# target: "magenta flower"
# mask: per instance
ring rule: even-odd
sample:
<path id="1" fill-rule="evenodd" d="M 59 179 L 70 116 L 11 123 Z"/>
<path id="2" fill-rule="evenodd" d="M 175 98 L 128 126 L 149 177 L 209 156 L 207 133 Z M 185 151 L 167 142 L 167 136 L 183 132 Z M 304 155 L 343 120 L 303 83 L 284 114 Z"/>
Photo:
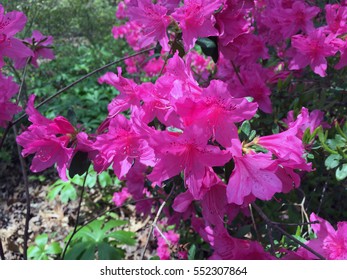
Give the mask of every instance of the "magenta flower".
<path id="1" fill-rule="evenodd" d="M 128 191 L 128 189 L 126 188 L 122 188 L 122 190 L 118 192 L 115 192 L 113 195 L 112 201 L 114 202 L 117 207 L 121 207 L 124 203 L 131 195 Z"/>
<path id="2" fill-rule="evenodd" d="M 335 35 L 339 35 L 343 34 L 347 32 L 347 7 L 337 4 L 328 4 L 326 6 L 325 4 L 326 18 L 327 25 L 326 30 L 335 34 Z"/>
<path id="3" fill-rule="evenodd" d="M 169 50 L 168 41 L 166 30 L 171 20 L 169 16 L 167 16 L 167 9 L 159 4 L 154 4 L 149 0 L 138 0 L 137 3 L 138 6 L 128 6 L 128 14 L 130 19 L 142 27 L 142 36 L 139 41 L 139 46 L 144 47 L 149 45 L 156 41 L 160 42 L 164 49 Z"/>
<path id="4" fill-rule="evenodd" d="M 32 123 L 27 130 L 17 137 L 16 142 L 23 147 L 22 154 L 23 156 L 27 156 L 30 154 L 35 154 L 31 165 L 30 170 L 34 172 L 39 172 L 48 168 L 55 164 L 56 164 L 60 179 L 67 180 L 66 171 L 69 165 L 73 155 L 74 149 L 70 147 L 72 142 L 76 139 L 77 132 L 73 126 L 63 117 L 59 116 L 52 120 L 48 119 L 43 116 L 35 109 L 34 105 L 35 95 L 30 95 L 26 112 L 29 116 L 29 119 Z"/>
<path id="5" fill-rule="evenodd" d="M 347 260 L 347 222 L 339 222 L 337 225 L 337 229 L 335 230 L 330 223 L 322 218 L 318 217 L 316 214 L 312 213 L 310 216 L 310 222 L 319 221 L 319 224 L 312 224 L 311 226 L 313 230 L 317 237 L 317 239 L 312 239 L 305 244 L 313 249 L 324 257 L 330 260 Z M 297 254 L 305 259 L 316 259 L 317 257 L 303 248 L 299 248 Z"/>
<path id="6" fill-rule="evenodd" d="M 310 113 L 307 108 L 303 107 L 302 108 L 300 113 L 295 119 L 294 117 L 294 113 L 293 111 L 289 111 L 287 117 L 288 118 L 283 119 L 283 122 L 287 124 L 289 129 L 293 128 L 297 131 L 296 136 L 301 139 L 307 128 L 309 128 L 311 134 L 313 133 L 315 129 L 321 125 L 322 125 L 323 128 L 328 128 L 331 126 L 325 122 L 324 121 L 324 114 L 322 111 L 318 110 L 314 110 Z"/>
<path id="7" fill-rule="evenodd" d="M 109 105 L 108 104 L 109 117 L 113 117 L 119 113 L 127 110 L 133 106 L 140 106 L 140 102 L 141 98 L 140 98 L 138 90 L 138 86 L 133 80 L 125 78 L 121 76 L 122 71 L 120 67 L 118 69 L 118 75 L 112 72 L 108 72 L 98 79 L 98 83 L 106 83 L 116 88 L 120 93 L 117 97 L 113 99 Z"/>
<path id="8" fill-rule="evenodd" d="M 304 170 L 311 171 L 311 165 L 307 163 L 304 157 L 305 152 L 302 140 L 297 137 L 297 129 L 293 128 L 286 131 L 280 133 L 267 136 L 259 137 L 256 142 L 257 144 L 262 146 L 273 153 L 277 158 L 285 161 L 287 166 L 290 164 L 292 168 Z"/>
<path id="9" fill-rule="evenodd" d="M 12 37 L 16 34 L 21 31 L 24 27 L 26 23 L 27 19 L 24 13 L 16 11 L 5 13 L 3 6 L 0 3 L 0 67 L 4 65 L 3 58 L 4 56 L 8 56 L 16 62 L 21 59 L 25 59 L 33 55 L 30 49 L 25 46 L 21 41 Z M 17 62 L 14 67 L 18 68 Z"/>
<path id="10" fill-rule="evenodd" d="M 213 166 L 222 166 L 230 160 L 231 156 L 229 152 L 220 150 L 217 146 L 207 145 L 207 143 L 209 136 L 205 133 L 203 129 L 195 126 L 191 126 L 185 130 L 183 134 L 175 133 L 171 133 L 167 131 L 161 132 L 157 132 L 156 135 L 152 135 L 151 144 L 154 147 L 158 161 L 148 178 L 154 184 L 161 186 L 162 182 L 179 174 L 182 170 L 184 173 L 184 178 L 189 190 L 195 199 L 200 199 L 203 193 L 204 193 L 202 189 L 204 179 L 207 173 L 211 172 L 209 168 Z"/>
<path id="11" fill-rule="evenodd" d="M 30 62 L 36 67 L 38 67 L 39 66 L 37 61 L 39 57 L 40 57 L 51 60 L 55 58 L 54 54 L 51 48 L 50 47 L 53 43 L 53 37 L 51 36 L 46 36 L 42 35 L 40 31 L 36 30 L 34 30 L 32 34 L 32 37 L 24 39 L 24 43 L 30 47 L 33 51 L 33 55 Z M 27 59 L 23 58 L 17 61 L 17 66 L 20 68 L 24 67 L 26 60 Z"/>
<path id="12" fill-rule="evenodd" d="M 250 31 L 251 22 L 246 19 L 246 16 L 249 11 L 249 7 L 245 8 L 245 1 L 227 0 L 224 4 L 222 11 L 216 15 L 216 20 L 220 34 L 219 35 L 219 40 L 221 44 L 226 45 L 233 41 L 237 37 Z"/>
<path id="13" fill-rule="evenodd" d="M 14 82 L 13 81 L 12 77 L 4 77 L 1 73 L 0 75 L 0 127 L 6 127 L 8 121 L 11 121 L 14 115 L 21 111 L 21 107 L 18 106 L 10 101 L 11 98 L 18 92 L 19 86 Z"/>
<path id="14" fill-rule="evenodd" d="M 176 104 L 177 112 L 181 117 L 185 125 L 188 126 L 193 124 L 205 129 L 210 130 L 210 135 L 222 145 L 226 147 L 230 145 L 231 139 L 237 137 L 237 129 L 234 123 L 243 121 L 247 119 L 251 119 L 257 111 L 257 104 L 249 102 L 244 98 L 234 98 L 228 90 L 226 83 L 216 80 L 212 80 L 209 86 L 204 89 L 200 97 L 196 98 L 195 102 L 189 99 L 184 99 Z"/>
<path id="15" fill-rule="evenodd" d="M 157 254 L 161 260 L 168 260 L 170 259 L 171 251 L 170 247 L 177 246 L 179 241 L 180 236 L 172 230 L 170 230 L 166 232 L 162 232 L 163 236 L 159 233 L 158 229 L 153 232 L 157 239 L 158 246 L 157 250 Z"/>
<path id="16" fill-rule="evenodd" d="M 297 70 L 302 69 L 309 65 L 314 72 L 322 77 L 326 76 L 327 62 L 325 57 L 333 56 L 338 51 L 338 47 L 336 45 L 332 40 L 336 39 L 331 36 L 327 36 L 323 33 L 322 29 L 315 29 L 306 36 L 302 35 L 296 35 L 292 37 L 292 46 L 295 50 L 295 54 L 290 62 L 289 67 L 290 70 Z"/>
<path id="17" fill-rule="evenodd" d="M 220 225 L 212 229 L 211 227 L 206 227 L 200 230 L 200 234 L 204 237 L 205 241 L 209 242 L 214 250 L 213 255 L 208 259 L 217 260 L 268 260 L 275 259 L 267 252 L 265 252 L 261 244 L 255 241 L 235 238 L 229 235 L 226 229 L 221 225 Z"/>
<path id="18" fill-rule="evenodd" d="M 146 165 L 154 165 L 154 151 L 149 147 L 148 142 L 144 139 L 144 135 L 138 133 L 132 128 L 133 124 L 122 115 L 116 115 L 111 121 L 107 133 L 98 136 L 93 147 L 99 151 L 99 152 L 94 161 L 95 170 L 99 172 L 104 170 L 112 164 L 115 173 L 119 178 L 123 178 L 128 172 L 136 160 Z"/>
<path id="19" fill-rule="evenodd" d="M 300 1 L 295 1 L 290 9 L 284 9 L 284 14 L 279 16 L 283 16 L 283 19 L 281 31 L 283 35 L 283 38 L 288 38 L 293 35 L 297 33 L 298 31 L 302 31 L 308 34 L 314 30 L 314 27 L 312 19 L 320 12 L 319 8 L 315 6 L 311 7 Z"/>
<path id="20" fill-rule="evenodd" d="M 184 45 L 186 50 L 191 49 L 194 45 L 196 40 L 200 37 L 217 36 L 219 31 L 214 27 L 215 21 L 213 14 L 222 4 L 223 1 L 219 0 L 215 0 L 211 1 L 207 0 L 185 0 L 184 5 L 177 9 L 175 11 L 172 16 L 179 24 L 180 28 L 182 29 L 183 39 Z"/>
<path id="21" fill-rule="evenodd" d="M 227 194 L 228 202 L 240 205 L 251 202 L 258 198 L 262 200 L 270 200 L 274 194 L 282 191 L 282 182 L 275 173 L 277 172 L 278 164 L 272 158 L 270 153 L 265 154 L 261 153 L 255 153 L 252 151 L 243 155 L 240 142 L 237 138 L 232 141 L 232 146 L 230 149 L 233 155 L 235 166 L 228 183 L 227 190 Z"/>

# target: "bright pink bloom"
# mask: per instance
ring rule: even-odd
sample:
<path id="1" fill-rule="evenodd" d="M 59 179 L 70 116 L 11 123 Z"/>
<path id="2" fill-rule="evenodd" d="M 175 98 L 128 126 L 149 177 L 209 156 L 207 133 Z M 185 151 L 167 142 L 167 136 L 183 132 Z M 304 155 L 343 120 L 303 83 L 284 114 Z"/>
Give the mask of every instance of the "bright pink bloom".
<path id="1" fill-rule="evenodd" d="M 112 201 L 114 202 L 117 207 L 121 207 L 124 203 L 131 195 L 128 191 L 128 189 L 126 188 L 122 188 L 122 190 L 118 192 L 115 192 L 113 195 Z"/>
<path id="2" fill-rule="evenodd" d="M 224 45 L 226 45 L 233 41 L 236 38 L 242 34 L 250 32 L 251 22 L 246 19 L 246 16 L 250 9 L 245 7 L 245 1 L 231 0 L 227 0 L 224 4 L 222 11 L 216 15 L 216 21 L 218 26 L 219 32 L 219 42 Z"/>
<path id="3" fill-rule="evenodd" d="M 73 148 L 68 147 L 76 138 L 77 133 L 74 127 L 63 117 L 59 116 L 52 120 L 45 118 L 35 109 L 34 105 L 35 95 L 30 95 L 26 112 L 29 116 L 29 119 L 32 123 L 27 130 L 17 137 L 16 142 L 23 147 L 22 155 L 27 156 L 30 154 L 35 154 L 30 170 L 34 172 L 39 172 L 50 167 L 56 163 L 60 178 L 67 181 L 66 170 L 70 163 L 73 153 Z"/>
<path id="4" fill-rule="evenodd" d="M 237 129 L 234 123 L 243 121 L 247 119 L 251 119 L 257 111 L 257 104 L 249 102 L 244 98 L 233 98 L 227 88 L 227 84 L 217 80 L 212 80 L 209 86 L 203 90 L 200 98 L 196 98 L 195 102 L 189 99 L 184 99 L 176 104 L 177 110 L 176 110 L 183 120 L 184 125 L 188 126 L 193 124 L 205 129 L 210 130 L 210 135 L 222 145 L 226 147 L 231 144 L 231 139 L 237 137 Z"/>
<path id="5" fill-rule="evenodd" d="M 326 6 L 325 4 L 326 15 L 326 19 L 327 25 L 326 30 L 335 34 L 335 35 L 339 35 L 343 34 L 347 32 L 347 7 L 336 4 L 330 5 L 332 4 L 327 4 Z"/>
<path id="6" fill-rule="evenodd" d="M 317 216 L 316 214 L 312 213 L 310 216 L 310 222 L 319 221 L 319 224 L 312 224 L 311 226 L 314 232 L 317 236 L 317 239 L 312 239 L 305 244 L 323 256 L 330 260 L 347 260 L 347 222 L 338 222 L 336 231 L 329 222 Z M 296 253 L 306 259 L 316 259 L 318 258 L 304 248 L 300 248 Z"/>
<path id="7" fill-rule="evenodd" d="M 185 181 L 190 191 L 196 200 L 202 197 L 203 191 L 203 181 L 207 173 L 211 172 L 209 167 L 216 166 L 222 166 L 231 159 L 231 155 L 226 151 L 222 151 L 217 146 L 207 145 L 207 143 L 209 136 L 205 133 L 203 129 L 193 126 L 186 129 L 183 134 L 166 132 L 159 132 L 155 135 L 152 135 L 152 144 L 155 150 L 157 158 L 159 159 L 148 179 L 154 184 L 161 186 L 162 182 L 184 171 L 184 175 Z"/>
<path id="8" fill-rule="evenodd" d="M 255 241 L 235 238 L 229 235 L 226 229 L 222 226 L 219 226 L 212 229 L 211 227 L 206 227 L 203 231 L 205 232 L 199 232 L 203 234 L 205 241 L 209 242 L 214 250 L 213 255 L 208 259 L 219 260 L 268 260 L 275 259 L 267 252 L 265 252 L 261 244 Z"/>
<path id="9" fill-rule="evenodd" d="M 170 230 L 166 232 L 161 232 L 163 233 L 164 237 L 160 234 L 158 230 L 155 230 L 154 233 L 157 239 L 158 244 L 157 253 L 157 254 L 161 260 L 168 260 L 170 259 L 171 249 L 170 251 L 170 246 L 174 246 L 178 245 L 179 239 L 180 238 L 179 234 L 175 233 L 174 231 Z"/>
<path id="10" fill-rule="evenodd" d="M 163 47 L 165 49 L 169 50 L 168 41 L 166 30 L 171 21 L 167 13 L 167 9 L 159 4 L 154 4 L 149 0 L 138 0 L 137 6 L 128 6 L 128 14 L 130 19 L 138 24 L 142 27 L 142 36 L 139 41 L 139 46 L 144 47 L 149 45 L 156 41 L 159 41 Z"/>
<path id="11" fill-rule="evenodd" d="M 143 68 L 144 72 L 148 75 L 146 76 L 152 77 L 159 74 L 161 70 L 164 65 L 164 61 L 161 56 L 158 58 L 154 58 L 149 60 L 145 66 Z"/>
<path id="12" fill-rule="evenodd" d="M 148 143 L 144 138 L 144 136 L 134 131 L 133 124 L 122 115 L 116 115 L 111 121 L 107 133 L 97 136 L 96 142 L 94 144 L 94 148 L 98 150 L 99 152 L 95 159 L 94 165 L 97 172 L 100 172 L 104 170 L 112 164 L 114 171 L 118 178 L 123 178 L 128 172 L 136 160 L 146 165 L 152 166 L 154 163 L 154 151 L 149 147 Z"/>
<path id="13" fill-rule="evenodd" d="M 296 136 L 301 139 L 307 128 L 309 128 L 311 134 L 312 133 L 313 133 L 315 129 L 321 125 L 322 125 L 323 128 L 328 128 L 330 127 L 327 123 L 323 121 L 324 119 L 324 114 L 322 111 L 318 110 L 314 110 L 310 113 L 307 108 L 303 107 L 302 108 L 300 114 L 294 120 L 294 113 L 293 111 L 289 111 L 286 119 L 283 119 L 283 122 L 287 124 L 289 129 L 293 128 L 297 130 Z"/>
<path id="14" fill-rule="evenodd" d="M 185 0 L 184 5 L 177 9 L 171 16 L 178 22 L 183 34 L 183 40 L 186 51 L 190 49 L 194 46 L 196 40 L 200 37 L 217 36 L 219 31 L 214 27 L 215 19 L 213 15 L 214 11 L 218 10 L 222 4 L 222 0 Z"/>
<path id="15" fill-rule="evenodd" d="M 16 11 L 5 13 L 3 6 L 0 3 L 0 68 L 4 64 L 3 60 L 3 56 L 8 56 L 16 62 L 19 59 L 30 57 L 32 54 L 31 50 L 24 45 L 21 41 L 12 37 L 17 33 L 23 29 L 26 23 L 27 19 L 24 13 Z M 18 65 L 15 63 L 15 67 L 18 68 Z"/>
<path id="16" fill-rule="evenodd" d="M 21 111 L 21 107 L 18 106 L 10 101 L 11 98 L 18 92 L 19 86 L 14 82 L 13 81 L 12 77 L 4 77 L 1 73 L 0 76 L 0 127 L 6 127 L 8 121 L 11 121 L 14 115 L 19 112 Z"/>
<path id="17" fill-rule="evenodd" d="M 135 50 L 140 50 L 141 48 L 139 44 L 140 39 L 142 36 L 142 30 L 141 26 L 136 23 L 132 21 L 128 21 L 130 22 L 127 22 L 123 25 L 118 26 L 114 26 L 112 29 L 112 33 L 115 39 L 124 38 L 131 47 Z"/>
<path id="18" fill-rule="evenodd" d="M 333 42 L 334 38 L 330 36 L 327 37 L 323 32 L 322 29 L 316 29 L 308 34 L 307 36 L 301 35 L 296 35 L 292 37 L 292 46 L 296 51 L 294 56 L 290 62 L 289 67 L 290 70 L 297 70 L 302 69 L 309 65 L 314 72 L 322 77 L 326 76 L 327 62 L 325 57 L 333 56 L 338 50 L 337 46 Z"/>
<path id="19" fill-rule="evenodd" d="M 257 144 L 262 146 L 273 153 L 278 159 L 286 160 L 287 166 L 290 162 L 293 168 L 311 171 L 311 165 L 306 163 L 304 156 L 305 150 L 301 139 L 296 136 L 297 132 L 298 131 L 294 128 L 285 131 L 280 133 L 267 136 L 259 137 L 256 142 Z"/>
<path id="20" fill-rule="evenodd" d="M 227 192 L 228 202 L 240 205 L 253 201 L 257 198 L 264 200 L 270 200 L 274 194 L 282 190 L 282 183 L 275 173 L 279 165 L 272 158 L 270 153 L 265 154 L 261 153 L 255 153 L 251 151 L 246 154 L 242 155 L 241 142 L 237 139 L 233 139 L 232 144 L 231 151 L 233 155 L 235 166 L 228 183 Z"/>
<path id="21" fill-rule="evenodd" d="M 239 36 L 233 40 L 233 42 L 228 44 L 224 46 L 223 45 L 219 45 L 221 51 L 225 58 L 230 59 L 237 65 L 245 65 L 257 63 L 261 59 L 268 59 L 269 57 L 268 50 L 266 46 L 264 38 L 255 35 L 251 33 L 246 33 Z"/>
<path id="22" fill-rule="evenodd" d="M 24 42 L 32 49 L 34 54 L 31 59 L 31 63 L 36 67 L 38 67 L 39 66 L 37 61 L 39 57 L 40 57 L 51 60 L 55 58 L 54 54 L 51 48 L 50 47 L 53 43 L 53 37 L 51 36 L 45 36 L 41 34 L 38 30 L 34 30 L 32 34 L 32 37 L 24 39 Z M 27 59 L 23 58 L 17 61 L 17 65 L 19 68 L 24 67 L 26 60 Z"/>
<path id="23" fill-rule="evenodd" d="M 106 83 L 116 88 L 120 93 L 117 97 L 113 99 L 109 105 L 108 104 L 109 117 L 113 117 L 119 113 L 127 110 L 133 106 L 140 106 L 140 102 L 141 98 L 139 95 L 138 86 L 133 80 L 122 77 L 122 71 L 120 67 L 118 69 L 118 75 L 112 72 L 108 72 L 98 79 L 98 83 Z"/>
<path id="24" fill-rule="evenodd" d="M 253 97 L 254 102 L 258 103 L 259 109 L 266 113 L 272 113 L 272 105 L 270 97 L 271 91 L 266 83 L 267 78 L 264 74 L 264 70 L 255 63 L 251 69 L 241 69 L 240 74 L 242 85 L 239 80 L 234 78 L 234 83 L 230 84 L 229 88 L 233 96 L 238 97 Z"/>

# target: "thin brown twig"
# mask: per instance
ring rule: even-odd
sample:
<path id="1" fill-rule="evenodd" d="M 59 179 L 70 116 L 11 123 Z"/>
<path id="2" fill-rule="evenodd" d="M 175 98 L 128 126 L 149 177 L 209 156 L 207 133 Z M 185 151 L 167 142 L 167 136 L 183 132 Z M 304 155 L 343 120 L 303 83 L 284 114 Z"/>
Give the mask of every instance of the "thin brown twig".
<path id="1" fill-rule="evenodd" d="M 30 197 L 29 186 L 28 177 L 26 169 L 26 165 L 24 160 L 21 154 L 21 148 L 18 143 L 16 143 L 21 169 L 22 174 L 23 178 L 25 191 L 26 201 L 26 208 L 25 225 L 24 234 L 23 253 L 24 259 L 27 260 L 28 238 L 29 240 L 29 224 L 31 213 L 31 208 Z M 13 126 L 13 129 L 15 137 L 16 138 L 18 134 L 16 126 Z"/>
<path id="2" fill-rule="evenodd" d="M 150 228 L 146 241 L 145 246 L 141 254 L 141 258 L 139 259 L 143 260 L 144 258 L 144 256 L 148 246 L 150 238 L 153 232 L 154 227 L 155 227 L 158 220 L 164 207 L 169 199 L 173 193 L 175 189 L 175 185 L 174 185 L 171 190 L 168 196 L 167 197 L 163 202 L 159 208 L 157 213 L 150 227 Z"/>
<path id="3" fill-rule="evenodd" d="M 295 238 L 290 234 L 288 233 L 279 226 L 278 225 L 273 223 L 265 214 L 261 209 L 262 208 L 258 207 L 255 203 L 252 203 L 253 208 L 254 208 L 263 219 L 267 225 L 278 230 L 279 231 L 289 239 L 298 244 L 302 247 L 304 248 L 320 259 L 325 260 L 326 258 L 302 242 Z"/>

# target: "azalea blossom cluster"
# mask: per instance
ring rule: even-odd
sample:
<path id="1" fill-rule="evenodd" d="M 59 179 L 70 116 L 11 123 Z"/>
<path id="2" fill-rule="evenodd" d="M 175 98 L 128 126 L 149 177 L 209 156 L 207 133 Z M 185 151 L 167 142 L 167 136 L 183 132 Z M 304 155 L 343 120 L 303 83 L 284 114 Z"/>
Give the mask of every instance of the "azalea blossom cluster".
<path id="1" fill-rule="evenodd" d="M 108 115 L 94 135 L 88 135 L 70 124 L 66 118 L 59 116 L 51 120 L 44 117 L 36 110 L 34 104 L 35 96 L 30 97 L 26 111 L 32 124 L 16 139 L 23 148 L 23 156 L 35 154 L 30 169 L 36 173 L 56 164 L 60 177 L 67 181 L 66 173 L 75 155 L 79 152 L 87 153 L 96 171 L 101 172 L 111 167 L 117 177 L 125 182 L 125 188 L 114 195 L 113 201 L 120 207 L 130 196 L 135 200 L 140 200 L 136 205 L 137 213 L 150 214 L 153 207 L 153 200 L 142 200 L 151 197 L 153 189 L 164 196 L 164 188 L 170 186 L 175 194 L 172 206 L 165 207 L 163 211 L 167 217 L 167 224 L 179 226 L 181 220 L 189 220 L 192 228 L 214 249 L 211 259 L 274 259 L 272 255 L 264 250 L 261 244 L 253 240 L 236 238 L 226 228 L 241 211 L 248 216 L 248 206 L 257 199 L 265 201 L 272 199 L 276 193 L 287 193 L 300 186 L 301 173 L 312 171 L 311 163 L 307 162 L 302 137 L 307 128 L 312 132 L 323 123 L 323 113 L 317 110 L 310 112 L 304 106 L 297 116 L 289 112 L 282 131 L 269 135 L 257 135 L 251 139 L 241 140 L 239 125 L 255 117 L 258 109 L 266 113 L 272 113 L 271 86 L 292 73 L 310 66 L 314 72 L 322 77 L 326 75 L 327 65 L 326 58 L 341 53 L 337 68 L 345 66 L 345 43 L 343 37 L 347 16 L 347 6 L 343 4 L 325 5 L 326 24 L 316 28 L 313 21 L 321 12 L 319 8 L 300 0 L 287 1 L 185 0 L 159 0 L 154 3 L 149 0 L 127 0 L 118 5 L 117 17 L 124 20 L 124 24 L 113 28 L 115 38 L 125 38 L 134 51 L 159 42 L 162 49 L 161 54 L 168 55 L 166 60 L 152 52 L 153 59 L 138 57 L 125 62 L 129 73 L 137 73 L 140 68 L 151 77 L 156 77 L 154 82 L 146 82 L 126 77 L 118 67 L 117 73 L 109 72 L 98 79 L 101 84 L 105 83 L 117 89 L 119 93 L 108 106 Z M 341 237 L 346 231 L 345 223 L 341 222 L 336 231 L 319 217 L 311 216 L 312 220 L 319 220 L 321 225 L 312 227 L 319 239 L 308 241 L 308 245 L 325 249 L 323 256 L 331 259 L 346 258 L 347 242 Z M 215 63 L 193 48 L 199 38 L 215 37 L 218 48 L 218 59 Z M 179 236 L 173 231 L 156 232 L 158 239 L 158 253 L 164 260 L 170 257 L 166 239 L 177 245 Z M 296 253 L 298 258 L 315 258 L 301 249 Z M 276 65 L 266 66 L 271 54 L 277 58 Z"/>
<path id="2" fill-rule="evenodd" d="M 9 121 L 11 121 L 14 115 L 21 111 L 21 107 L 18 105 L 18 101 L 13 103 L 12 98 L 19 92 L 19 85 L 14 82 L 12 76 L 6 77 L 2 69 L 5 66 L 4 57 L 10 58 L 13 62 L 13 68 L 18 69 L 23 68 L 28 60 L 36 67 L 38 67 L 38 58 L 41 57 L 48 59 L 54 59 L 54 55 L 51 49 L 47 48 L 53 43 L 53 38 L 50 36 L 47 37 L 42 35 L 38 30 L 34 30 L 32 37 L 21 40 L 13 36 L 22 31 L 25 26 L 27 19 L 24 13 L 17 11 L 5 12 L 3 7 L 0 3 L 0 66 L 1 70 L 0 77 L 0 127 L 6 127 Z"/>

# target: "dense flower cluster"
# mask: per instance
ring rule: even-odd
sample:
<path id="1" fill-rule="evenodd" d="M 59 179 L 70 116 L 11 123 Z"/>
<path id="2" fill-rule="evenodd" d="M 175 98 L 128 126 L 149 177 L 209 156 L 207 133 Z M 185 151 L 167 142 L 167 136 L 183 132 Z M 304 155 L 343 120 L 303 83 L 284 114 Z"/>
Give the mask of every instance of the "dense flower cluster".
<path id="1" fill-rule="evenodd" d="M 119 93 L 108 106 L 108 116 L 100 126 L 96 135 L 88 135 L 74 127 L 63 117 L 59 116 L 51 120 L 42 116 L 34 107 L 34 96 L 30 97 L 26 111 L 32 124 L 16 140 L 23 148 L 23 156 L 34 154 L 31 171 L 38 172 L 56 164 L 60 178 L 67 180 L 66 172 L 75 154 L 80 151 L 87 153 L 96 171 L 101 172 L 111 167 L 118 178 L 125 181 L 126 188 L 114 194 L 113 202 L 120 207 L 131 195 L 135 200 L 150 196 L 153 189 L 160 191 L 166 186 L 176 188 L 179 183 L 183 190 L 174 199 L 171 211 L 164 209 L 168 224 L 178 225 L 181 220 L 191 220 L 191 226 L 213 249 L 212 259 L 274 259 L 256 240 L 234 238 L 224 226 L 233 220 L 240 211 L 248 214 L 248 206 L 257 199 L 270 201 L 276 193 L 286 193 L 300 186 L 301 173 L 312 171 L 312 166 L 306 159 L 302 138 L 307 128 L 312 132 L 323 123 L 323 113 L 317 110 L 310 112 L 304 107 L 295 118 L 293 112 L 289 112 L 282 131 L 269 135 L 261 135 L 245 140 L 240 137 L 239 124 L 254 118 L 258 110 L 268 114 L 272 113 L 271 86 L 293 74 L 298 76 L 307 65 L 322 78 L 327 74 L 327 58 L 340 53 L 340 61 L 334 68 L 343 68 L 347 63 L 346 41 L 342 37 L 347 31 L 347 5 L 333 4 L 325 5 L 326 24 L 315 28 L 314 19 L 322 12 L 319 8 L 301 0 L 284 1 L 188 0 L 160 0 L 153 2 L 149 0 L 126 0 L 119 4 L 116 17 L 124 21 L 122 25 L 114 27 L 112 31 L 115 38 L 124 38 L 134 50 L 159 43 L 162 52 L 151 52 L 146 56 L 139 56 L 125 62 L 128 73 L 143 71 L 150 77 L 157 77 L 152 83 L 124 77 L 119 67 L 117 73 L 109 72 L 99 78 L 99 83 L 105 83 L 117 89 Z M 46 48 L 53 40 L 35 31 L 32 37 L 21 42 L 13 37 L 26 24 L 24 15 L 18 12 L 4 13 L 2 8 L 0 55 L 11 57 L 19 68 L 29 56 L 36 67 L 37 57 L 54 58 L 50 49 Z M 340 222 L 337 231 L 327 222 L 312 214 L 310 219 L 321 223 L 312 227 L 318 238 L 306 243 L 330 259 L 347 259 L 346 222 Z M 9 78 L 1 77 L 0 82 L 5 93 L 1 100 L 0 126 L 20 109 L 8 101 L 18 89 Z M 171 257 L 168 241 L 177 246 L 180 236 L 172 230 L 161 234 L 157 230 L 158 254 L 163 260 Z M 213 38 L 218 50 L 218 60 L 213 62 L 194 48 L 199 38 Z M 150 199 L 136 204 L 138 213 L 149 214 L 153 205 Z M 296 254 L 296 258 L 314 258 L 301 247 Z M 276 65 L 265 66 L 271 55 L 277 57 Z M 194 205 L 199 205 L 200 213 Z"/>
<path id="2" fill-rule="evenodd" d="M 30 59 L 31 63 L 37 67 L 37 60 L 39 56 L 50 59 L 54 58 L 53 50 L 47 49 L 53 42 L 52 36 L 47 37 L 43 36 L 39 31 L 35 30 L 33 33 L 33 37 L 23 40 L 13 37 L 23 29 L 26 23 L 27 19 L 24 13 L 16 11 L 8 12 L 6 13 L 2 5 L 0 5 L 0 65 L 1 69 L 5 65 L 4 61 L 4 57 L 7 57 L 13 60 L 15 68 L 19 69 L 25 66 L 27 60 Z M 0 80 L 0 127 L 6 127 L 7 123 L 12 120 L 13 116 L 22 110 L 16 103 L 12 102 L 11 99 L 19 90 L 19 86 L 14 82 L 12 77 L 4 77 L 1 73 Z"/>

